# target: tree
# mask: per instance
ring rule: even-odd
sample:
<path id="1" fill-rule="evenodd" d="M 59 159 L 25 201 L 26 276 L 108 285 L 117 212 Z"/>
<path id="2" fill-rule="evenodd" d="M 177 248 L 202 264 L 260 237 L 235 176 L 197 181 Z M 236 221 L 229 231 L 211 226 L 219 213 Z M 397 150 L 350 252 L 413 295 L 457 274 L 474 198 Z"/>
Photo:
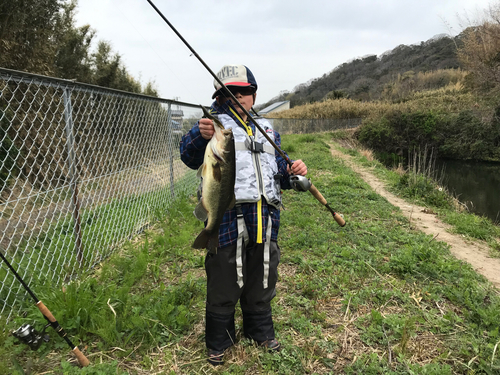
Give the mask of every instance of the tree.
<path id="1" fill-rule="evenodd" d="M 462 32 L 462 38 L 463 44 L 458 50 L 458 57 L 461 62 L 470 72 L 468 83 L 473 87 L 485 91 L 494 90 L 496 93 L 500 87 L 500 2 L 495 5 L 490 7 L 485 13 L 485 19 L 478 26 L 470 26 Z"/>
<path id="2" fill-rule="evenodd" d="M 91 52 L 91 45 L 96 33 L 89 25 L 77 27 L 75 20 L 75 11 L 77 4 L 77 0 L 19 0 L 0 2 L 0 66 L 6 68 L 79 81 L 141 94 L 142 90 L 140 81 L 131 76 L 121 61 L 121 56 L 113 51 L 111 46 L 108 42 L 100 41 L 95 52 Z M 150 81 L 145 87 L 149 95 L 158 96 L 158 92 Z"/>
<path id="3" fill-rule="evenodd" d="M 95 36 L 95 31 L 88 25 L 76 27 L 75 22 L 75 9 L 77 4 L 76 0 L 70 2 L 61 6 L 61 11 L 57 17 L 54 40 L 56 44 L 56 53 L 54 61 L 55 69 L 55 75 L 61 78 L 78 80 L 79 82 L 92 83 L 92 73 L 90 55 L 90 49 L 91 43 Z"/>
<path id="4" fill-rule="evenodd" d="M 144 94 L 147 95 L 155 97 L 159 97 L 159 94 L 154 82 L 150 81 L 149 81 L 144 88 L 143 91 Z"/>
<path id="5" fill-rule="evenodd" d="M 48 75 L 53 74 L 54 68 L 52 61 L 55 54 L 55 46 L 52 40 L 58 17 L 58 13 L 62 4 L 60 0 L 20 0 L 16 1 L 0 1 L 0 66 L 13 69 Z"/>
<path id="6" fill-rule="evenodd" d="M 100 41 L 98 44 L 96 52 L 92 54 L 93 83 L 100 86 L 109 87 L 111 88 L 116 79 L 120 65 L 120 56 L 117 54 L 112 55 L 111 46 L 108 42 Z"/>
<path id="7" fill-rule="evenodd" d="M 93 83 L 97 85 L 121 90 L 138 93 L 141 93 L 141 84 L 131 76 L 121 62 L 121 56 L 118 54 L 113 52 L 110 43 L 103 41 L 99 41 L 96 52 L 92 54 L 92 61 Z"/>

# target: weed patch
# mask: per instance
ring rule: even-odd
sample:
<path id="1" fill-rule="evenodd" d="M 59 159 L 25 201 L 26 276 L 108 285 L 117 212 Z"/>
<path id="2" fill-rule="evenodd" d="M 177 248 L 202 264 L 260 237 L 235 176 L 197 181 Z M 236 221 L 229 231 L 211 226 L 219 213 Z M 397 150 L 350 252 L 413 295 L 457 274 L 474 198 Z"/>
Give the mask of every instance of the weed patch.
<path id="1" fill-rule="evenodd" d="M 64 290 L 36 290 L 92 362 L 87 369 L 78 369 L 68 362 L 68 347 L 56 336 L 36 352 L 29 351 L 7 334 L 0 336 L 0 371 L 9 373 L 30 368 L 33 373 L 85 374 L 216 373 L 247 374 L 253 373 L 280 374 L 314 373 L 373 374 L 419 374 L 496 373 L 500 367 L 498 322 L 500 318 L 500 299 L 497 292 L 469 266 L 453 258 L 445 244 L 413 230 L 399 211 L 375 192 L 341 161 L 330 155 L 328 134 L 311 136 L 283 135 L 283 145 L 292 158 L 304 160 L 310 170 L 309 177 L 334 209 L 345 215 L 347 227 L 338 226 L 328 211 L 308 193 L 285 192 L 280 235 L 281 259 L 277 295 L 272 304 L 276 332 L 283 349 L 278 355 L 271 355 L 243 336 L 240 308 L 236 312 L 236 344 L 227 351 L 225 365 L 219 369 L 212 368 L 205 360 L 204 325 L 205 285 L 203 252 L 191 249 L 191 243 L 203 225 L 191 215 L 196 199 L 187 196 L 175 204 L 161 222 L 121 247 L 119 251 L 78 281 L 66 285 Z M 25 306 L 26 313 L 7 325 L 9 331 L 24 322 L 43 324 L 39 312 L 32 306 Z M 397 181 L 400 176 L 353 152 L 364 163 L 368 163 L 375 172 Z"/>

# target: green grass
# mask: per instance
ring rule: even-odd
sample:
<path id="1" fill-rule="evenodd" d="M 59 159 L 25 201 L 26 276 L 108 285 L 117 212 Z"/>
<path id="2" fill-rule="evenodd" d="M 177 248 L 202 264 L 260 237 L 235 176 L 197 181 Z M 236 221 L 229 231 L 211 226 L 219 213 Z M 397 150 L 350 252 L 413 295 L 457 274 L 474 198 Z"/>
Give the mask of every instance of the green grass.
<path id="1" fill-rule="evenodd" d="M 21 274 L 28 275 L 30 285 L 37 287 L 46 283 L 59 284 L 61 280 L 73 279 L 84 270 L 92 268 L 102 260 L 108 257 L 132 235 L 135 235 L 149 225 L 163 218 L 172 200 L 170 186 L 161 190 L 147 193 L 133 197 L 128 196 L 110 201 L 95 208 L 81 211 L 81 234 L 83 262 L 81 268 L 77 259 L 77 249 L 75 245 L 74 219 L 71 213 L 65 215 L 57 221 L 51 222 L 43 229 L 39 228 L 28 233 L 30 239 L 21 241 L 11 262 Z M 24 291 L 7 268 L 1 268 L 0 273 L 0 279 L 7 285 L 14 285 L 13 293 L 9 293 L 8 288 L 3 288 L 0 294 L 0 300 L 10 305 L 14 302 L 18 295 L 23 295 Z M 187 183 L 192 184 L 192 178 L 185 177 L 176 184 L 174 194 L 183 196 Z"/>
<path id="2" fill-rule="evenodd" d="M 273 302 L 275 329 L 284 349 L 277 355 L 266 353 L 242 336 L 241 310 L 237 309 L 236 323 L 238 343 L 227 352 L 225 366 L 213 368 L 205 361 L 204 322 L 205 281 L 203 252 L 191 249 L 191 242 L 203 227 L 192 214 L 196 199 L 187 196 L 176 203 L 160 223 L 123 247 L 86 277 L 67 286 L 65 291 L 40 288 L 37 293 L 93 363 L 83 371 L 69 364 L 69 347 L 52 332 L 52 340 L 34 353 L 5 333 L 0 338 L 0 373 L 10 373 L 31 367 L 31 373 L 76 374 L 142 374 L 151 373 L 174 374 L 437 374 L 496 374 L 500 372 L 499 331 L 500 299 L 497 291 L 468 265 L 451 256 L 447 245 L 412 229 L 400 211 L 377 194 L 340 160 L 331 157 L 329 146 L 331 134 L 312 135 L 283 135 L 283 146 L 293 159 L 301 158 L 308 166 L 310 178 L 334 210 L 344 214 L 347 224 L 344 228 L 338 226 L 329 212 L 308 193 L 285 191 L 280 232 L 281 261 L 277 295 Z M 36 321 L 39 328 L 43 320 L 36 308 L 30 306 L 25 317 L 19 317 L 7 325 L 6 329 L 14 329 L 22 323 Z"/>
<path id="3" fill-rule="evenodd" d="M 490 256 L 500 258 L 500 226 L 496 224 L 491 220 L 487 218 L 472 214 L 463 209 L 451 195 L 441 186 L 430 178 L 422 175 L 408 172 L 402 175 L 393 170 L 387 168 L 382 164 L 376 160 L 367 160 L 357 149 L 341 149 L 346 153 L 354 157 L 357 162 L 368 168 L 378 177 L 382 179 L 386 182 L 393 193 L 406 199 L 410 202 L 425 206 L 433 209 L 441 220 L 451 225 L 454 233 L 460 234 L 470 239 L 484 241 L 489 245 L 490 251 Z"/>

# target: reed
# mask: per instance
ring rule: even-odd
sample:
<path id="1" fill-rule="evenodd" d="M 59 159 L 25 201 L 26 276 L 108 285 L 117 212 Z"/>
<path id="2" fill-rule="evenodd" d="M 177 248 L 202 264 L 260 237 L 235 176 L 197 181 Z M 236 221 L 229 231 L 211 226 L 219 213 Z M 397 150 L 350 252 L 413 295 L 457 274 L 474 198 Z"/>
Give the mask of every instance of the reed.
<path id="1" fill-rule="evenodd" d="M 481 105 L 476 97 L 472 93 L 463 91 L 460 84 L 455 84 L 435 90 L 414 93 L 407 98 L 398 102 L 393 102 L 386 100 L 363 102 L 344 98 L 335 100 L 331 99 L 320 102 L 313 103 L 295 107 L 289 110 L 271 114 L 273 118 L 308 119 L 325 119 L 370 118 L 375 119 L 380 118 L 391 112 L 398 111 L 405 113 L 410 112 L 422 111 L 449 112 L 458 112 L 462 111 L 466 108 L 476 108 Z"/>

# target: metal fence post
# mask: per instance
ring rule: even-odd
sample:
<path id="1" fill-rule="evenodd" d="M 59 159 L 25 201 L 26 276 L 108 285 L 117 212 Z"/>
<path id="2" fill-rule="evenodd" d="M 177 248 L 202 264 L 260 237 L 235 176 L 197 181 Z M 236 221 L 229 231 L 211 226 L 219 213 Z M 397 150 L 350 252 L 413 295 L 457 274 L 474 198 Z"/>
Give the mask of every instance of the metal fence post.
<path id="1" fill-rule="evenodd" d="M 84 262 L 80 215 L 80 205 L 78 197 L 78 189 L 76 168 L 75 165 L 76 161 L 74 147 L 73 124 L 72 116 L 71 93 L 68 88 L 64 88 L 63 96 L 64 98 L 64 110 L 66 125 L 65 129 L 66 131 L 68 159 L 68 168 L 70 176 L 72 195 L 72 210 L 74 221 L 74 234 L 75 238 L 76 254 L 78 261 L 81 267 Z"/>
<path id="2" fill-rule="evenodd" d="M 167 111 L 167 134 L 169 154 L 170 164 L 169 162 L 170 170 L 170 178 L 171 198 L 173 199 L 175 198 L 174 179 L 174 156 L 173 158 L 174 151 L 173 132 L 172 113 L 171 111 L 172 105 L 169 101 Z"/>
<path id="3" fill-rule="evenodd" d="M 181 108 L 199 111 L 199 105 L 138 94 L 29 73 L 0 68 L 1 106 L 0 114 L 3 130 L 9 137 L 4 140 L 4 159 L 0 160 L 2 195 L 0 202 L 0 246 L 10 257 L 21 257 L 25 274 L 33 275 L 32 281 L 57 287 L 63 282 L 77 278 L 82 270 L 92 267 L 110 255 L 144 226 L 143 217 L 144 201 L 148 210 L 169 208 L 180 192 L 194 192 L 197 185 L 196 175 L 179 161 L 178 138 L 181 132 L 176 120 L 182 121 Z M 14 279 L 1 277 L 0 284 L 0 318 L 9 318 L 23 298 Z M 36 280 L 36 275 L 44 275 Z"/>

